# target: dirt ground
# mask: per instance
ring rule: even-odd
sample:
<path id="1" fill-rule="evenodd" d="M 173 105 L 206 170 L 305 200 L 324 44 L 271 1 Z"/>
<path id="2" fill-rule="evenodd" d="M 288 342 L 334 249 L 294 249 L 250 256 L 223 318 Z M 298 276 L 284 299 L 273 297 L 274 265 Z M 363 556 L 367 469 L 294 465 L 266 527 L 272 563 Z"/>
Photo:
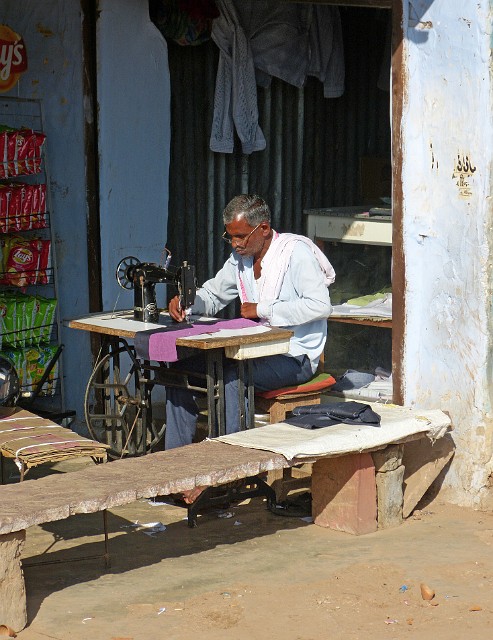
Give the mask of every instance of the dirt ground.
<path id="1" fill-rule="evenodd" d="M 439 497 L 424 504 L 402 526 L 359 537 L 324 529 L 297 517 L 283 517 L 269 513 L 261 497 L 248 500 L 225 511 L 212 511 L 199 517 L 198 528 L 188 528 L 183 508 L 140 501 L 109 513 L 111 568 L 106 571 L 101 558 L 24 568 L 28 598 L 28 627 L 16 636 L 21 640 L 147 640 L 151 639 L 188 640 L 195 637 L 205 640 L 298 640 L 408 638 L 447 640 L 491 637 L 493 625 L 493 514 L 444 504 Z M 102 553 L 102 514 L 89 514 L 29 529 L 23 561 L 58 560 Z M 419 584 L 425 583 L 437 593 L 431 602 L 422 599 Z M 148 525 L 160 522 L 166 529 L 152 534 Z M 68 469 L 53 467 L 55 473 Z"/>

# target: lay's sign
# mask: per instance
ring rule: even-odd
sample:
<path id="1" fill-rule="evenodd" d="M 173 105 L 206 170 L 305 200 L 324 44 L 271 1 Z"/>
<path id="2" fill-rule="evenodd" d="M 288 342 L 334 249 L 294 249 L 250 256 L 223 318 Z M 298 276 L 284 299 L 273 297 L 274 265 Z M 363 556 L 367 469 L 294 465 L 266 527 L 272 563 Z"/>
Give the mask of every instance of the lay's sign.
<path id="1" fill-rule="evenodd" d="M 6 25 L 0 25 L 0 93 L 4 93 L 13 88 L 18 81 L 22 73 L 27 70 L 27 55 L 25 45 L 22 37 Z"/>

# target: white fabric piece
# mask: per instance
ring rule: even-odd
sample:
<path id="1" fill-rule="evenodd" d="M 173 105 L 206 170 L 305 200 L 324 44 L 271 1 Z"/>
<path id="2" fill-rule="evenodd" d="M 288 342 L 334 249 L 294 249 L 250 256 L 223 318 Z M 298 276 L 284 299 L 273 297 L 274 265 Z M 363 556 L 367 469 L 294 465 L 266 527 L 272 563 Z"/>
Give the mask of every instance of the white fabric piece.
<path id="1" fill-rule="evenodd" d="M 262 260 L 262 275 L 259 282 L 259 299 L 278 299 L 285 274 L 288 268 L 293 250 L 297 242 L 302 242 L 307 245 L 315 256 L 324 275 L 326 287 L 334 282 L 335 278 L 335 271 L 324 253 L 318 247 L 315 243 L 305 236 L 289 233 L 278 234 L 272 241 L 267 252 Z"/>
<path id="2" fill-rule="evenodd" d="M 371 302 L 364 306 L 358 305 L 354 305 L 346 303 L 333 306 L 333 316 L 338 317 L 351 317 L 355 316 L 366 317 L 373 317 L 392 318 L 392 294 L 385 294 L 385 297 Z"/>
<path id="3" fill-rule="evenodd" d="M 344 390 L 336 392 L 332 390 L 330 393 L 339 397 L 349 399 L 353 399 L 364 402 L 388 402 L 392 403 L 393 395 L 393 385 L 392 380 L 388 378 L 388 380 L 378 379 L 363 386 L 363 387 Z"/>
<path id="4" fill-rule="evenodd" d="M 270 451 L 283 455 L 288 460 L 319 457 L 335 456 L 372 450 L 401 440 L 407 437 L 422 433 L 426 435 L 433 441 L 444 436 L 451 426 L 450 418 L 441 410 L 413 410 L 395 405 L 371 404 L 372 409 L 381 416 L 381 427 L 340 424 L 318 429 L 309 430 L 285 423 L 274 424 L 216 438 L 221 442 L 243 447 Z"/>

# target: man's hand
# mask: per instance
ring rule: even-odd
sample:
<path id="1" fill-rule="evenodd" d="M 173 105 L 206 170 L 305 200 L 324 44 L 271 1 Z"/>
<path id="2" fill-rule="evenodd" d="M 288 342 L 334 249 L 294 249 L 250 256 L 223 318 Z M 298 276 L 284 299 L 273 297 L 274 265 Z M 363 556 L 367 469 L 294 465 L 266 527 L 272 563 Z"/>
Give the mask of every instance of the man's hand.
<path id="1" fill-rule="evenodd" d="M 185 311 L 181 308 L 179 296 L 174 296 L 169 303 L 168 308 L 169 313 L 172 318 L 177 322 L 181 322 L 185 320 Z"/>
<path id="2" fill-rule="evenodd" d="M 255 303 L 246 302 L 241 304 L 241 315 L 243 318 L 254 319 L 258 319 L 257 312 L 257 304 Z"/>

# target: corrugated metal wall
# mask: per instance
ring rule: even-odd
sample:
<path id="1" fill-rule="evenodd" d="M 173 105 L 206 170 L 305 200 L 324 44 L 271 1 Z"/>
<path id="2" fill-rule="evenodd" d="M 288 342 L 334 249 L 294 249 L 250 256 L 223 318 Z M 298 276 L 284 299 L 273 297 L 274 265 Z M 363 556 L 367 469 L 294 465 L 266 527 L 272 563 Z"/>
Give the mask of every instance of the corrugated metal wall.
<path id="1" fill-rule="evenodd" d="M 387 23 L 390 16 L 388 10 L 341 8 L 346 64 L 346 91 L 340 99 L 324 99 L 322 83 L 311 77 L 302 90 L 275 79 L 269 89 L 258 89 L 259 121 L 267 141 L 267 149 L 244 156 L 238 143 L 233 154 L 217 154 L 209 150 L 218 49 L 212 41 L 196 47 L 181 47 L 171 42 L 169 48 L 172 95 L 172 139 L 168 244 L 174 255 L 174 262 L 186 259 L 196 264 L 199 283 L 213 275 L 228 254 L 228 248 L 220 237 L 223 231 L 222 210 L 231 197 L 239 193 L 259 193 L 269 202 L 273 215 L 273 226 L 280 231 L 304 232 L 303 208 L 360 205 L 360 158 L 364 156 L 390 157 L 389 92 L 376 88 L 384 56 Z"/>

